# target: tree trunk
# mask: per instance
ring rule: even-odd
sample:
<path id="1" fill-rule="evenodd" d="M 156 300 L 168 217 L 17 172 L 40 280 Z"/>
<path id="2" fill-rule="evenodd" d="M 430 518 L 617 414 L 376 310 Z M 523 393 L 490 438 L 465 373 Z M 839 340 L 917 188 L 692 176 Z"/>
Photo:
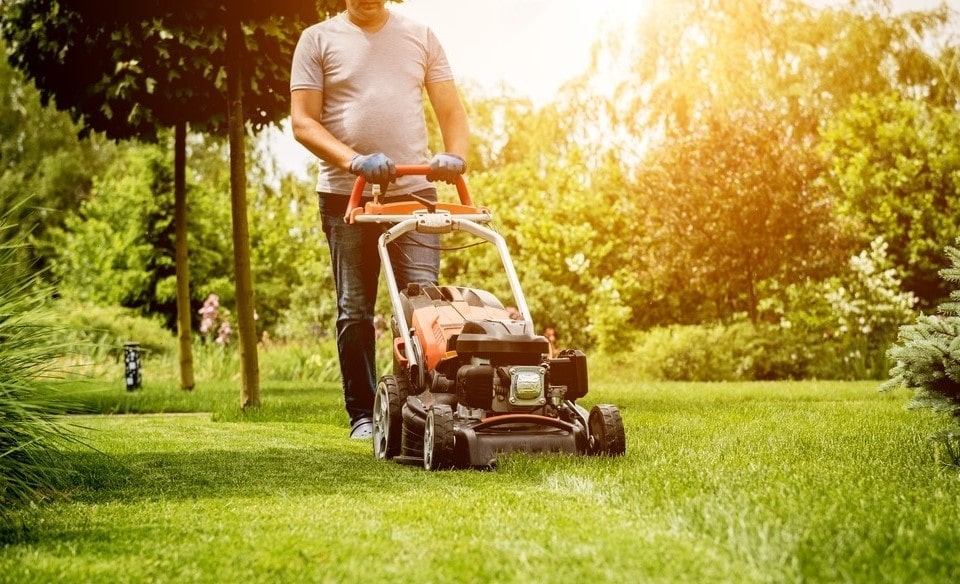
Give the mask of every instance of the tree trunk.
<path id="1" fill-rule="evenodd" d="M 249 246 L 249 233 L 247 217 L 245 161 L 245 121 L 242 106 L 242 57 L 245 50 L 245 44 L 239 16 L 227 23 L 227 71 L 229 140 L 230 152 L 231 194 L 235 281 L 241 373 L 241 405 L 243 409 L 260 406 L 259 373 Z"/>
<path id="2" fill-rule="evenodd" d="M 175 219 L 175 254 L 177 313 L 178 356 L 179 360 L 181 389 L 186 391 L 193 390 L 195 383 L 192 350 L 192 333 L 190 295 L 188 253 L 188 238 L 185 169 L 186 163 L 186 122 L 179 122 L 175 125 L 174 164 Z"/>

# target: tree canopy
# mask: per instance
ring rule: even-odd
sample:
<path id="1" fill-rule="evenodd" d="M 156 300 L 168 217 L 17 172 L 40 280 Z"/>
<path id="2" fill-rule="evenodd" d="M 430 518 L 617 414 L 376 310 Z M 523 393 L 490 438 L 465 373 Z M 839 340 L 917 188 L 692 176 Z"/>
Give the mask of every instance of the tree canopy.
<path id="1" fill-rule="evenodd" d="M 309 0 L 262 3 L 201 0 L 195 2 L 161 1 L 121 3 L 104 10 L 101 2 L 82 0 L 7 0 L 3 6 L 2 30 L 10 62 L 36 84 L 43 100 L 69 112 L 85 131 L 100 131 L 115 139 L 154 139 L 158 129 L 186 122 L 195 130 L 225 134 L 227 127 L 227 77 L 228 58 L 224 28 L 227 19 L 241 19 L 246 48 L 237 66 L 245 73 L 242 82 L 245 117 L 255 131 L 285 118 L 289 111 L 289 61 L 301 28 L 318 17 L 317 2 Z M 336 2 L 320 2 L 330 10 Z"/>

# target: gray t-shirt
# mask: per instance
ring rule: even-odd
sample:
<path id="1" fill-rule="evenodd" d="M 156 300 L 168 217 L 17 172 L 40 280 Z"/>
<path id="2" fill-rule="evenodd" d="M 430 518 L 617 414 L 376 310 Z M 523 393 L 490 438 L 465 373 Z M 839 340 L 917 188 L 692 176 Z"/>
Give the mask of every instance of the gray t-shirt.
<path id="1" fill-rule="evenodd" d="M 423 88 L 425 84 L 451 80 L 453 76 L 444 51 L 438 40 L 428 27 L 391 11 L 388 20 L 378 32 L 368 33 L 351 22 L 345 12 L 303 30 L 293 57 L 290 89 L 317 89 L 323 92 L 322 125 L 334 136 L 361 154 L 383 152 L 398 164 L 425 164 L 429 159 L 424 108 Z M 320 159 L 316 191 L 342 194 L 350 194 L 356 177 Z M 400 177 L 388 191 L 413 192 L 431 186 L 422 176 Z"/>

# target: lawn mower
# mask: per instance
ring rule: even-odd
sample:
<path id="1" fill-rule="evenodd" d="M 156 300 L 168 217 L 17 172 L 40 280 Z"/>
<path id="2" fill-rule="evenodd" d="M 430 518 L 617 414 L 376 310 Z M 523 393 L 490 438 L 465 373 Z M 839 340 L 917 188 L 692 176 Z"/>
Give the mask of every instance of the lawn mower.
<path id="1" fill-rule="evenodd" d="M 588 394 L 587 358 L 581 350 L 562 350 L 553 356 L 548 339 L 537 333 L 503 236 L 484 225 L 493 219 L 489 209 L 474 206 L 462 176 L 456 185 L 460 203 L 432 202 L 413 195 L 405 202 L 384 202 L 375 184 L 373 201 L 360 205 L 366 181 L 358 176 L 349 201 L 346 220 L 352 223 L 381 223 L 385 228 L 377 244 L 392 310 L 393 372 L 379 378 L 375 394 L 373 418 L 373 456 L 434 470 L 448 468 L 492 468 L 501 454 L 517 452 L 617 456 L 625 453 L 625 433 L 619 409 L 611 404 L 595 405 L 589 412 L 575 402 Z M 484 290 L 453 285 L 410 284 L 399 290 L 387 246 L 404 234 L 415 230 L 424 233 L 446 234 L 465 232 L 496 246 L 513 296 L 513 309 L 509 309 L 492 294 Z M 397 175 L 427 175 L 427 165 L 398 165 Z"/>

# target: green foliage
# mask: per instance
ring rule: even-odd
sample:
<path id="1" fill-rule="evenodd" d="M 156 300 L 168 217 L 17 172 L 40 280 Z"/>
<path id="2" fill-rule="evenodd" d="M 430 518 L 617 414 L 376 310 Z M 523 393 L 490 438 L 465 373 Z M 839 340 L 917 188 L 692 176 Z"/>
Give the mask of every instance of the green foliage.
<path id="1" fill-rule="evenodd" d="M 216 3 L 134 3 L 103 12 L 98 5 L 57 0 L 8 0 L 0 5 L 0 30 L 10 49 L 9 60 L 38 85 L 45 104 L 53 100 L 60 109 L 67 110 L 84 129 L 106 132 L 113 139 L 156 139 L 158 131 L 184 121 L 196 129 L 224 133 L 227 126 L 227 93 L 226 73 L 232 56 L 227 50 L 225 28 L 232 19 L 243 20 L 242 35 L 247 49 L 236 64 L 243 71 L 242 88 L 246 119 L 256 131 L 287 116 L 289 109 L 289 62 L 301 29 L 320 15 L 337 8 L 334 0 L 272 3 L 227 3 L 229 10 Z"/>
<path id="2" fill-rule="evenodd" d="M 675 326 L 651 329 L 644 334 L 636 347 L 630 354 L 647 369 L 649 379 L 712 381 L 723 381 L 735 379 L 737 375 L 737 366 L 736 359 L 729 344 L 725 343 L 726 326 L 717 325 L 712 327 L 704 326 Z"/>
<path id="3" fill-rule="evenodd" d="M 106 307 L 91 303 L 84 303 L 67 299 L 59 299 L 51 305 L 51 310 L 55 313 L 59 324 L 57 334 L 63 344 L 92 352 L 86 356 L 96 360 L 110 360 L 114 362 L 122 356 L 124 342 L 137 342 L 147 356 L 171 355 L 175 353 L 174 339 L 171 332 L 155 317 L 145 317 L 132 310 L 116 306 Z"/>
<path id="4" fill-rule="evenodd" d="M 949 413 L 960 418 L 960 312 L 957 308 L 960 297 L 960 289 L 956 288 L 950 292 L 951 302 L 941 304 L 936 315 L 919 315 L 914 323 L 901 326 L 897 341 L 889 350 L 889 356 L 897 363 L 890 371 L 890 378 L 880 389 L 887 390 L 903 387 L 914 391 L 914 404 Z M 945 281 L 955 285 L 960 283 L 960 247 L 946 246 L 945 253 L 951 263 L 950 267 L 940 272 Z M 960 237 L 955 243 L 960 246 Z"/>
<path id="5" fill-rule="evenodd" d="M 812 187 L 821 167 L 815 156 L 785 133 L 778 116 L 760 111 L 730 111 L 712 116 L 707 123 L 652 151 L 643 163 L 633 195 L 640 201 L 642 227 L 649 235 L 648 262 L 656 287 L 656 309 L 658 320 L 691 323 L 713 320 L 728 321 L 741 312 L 755 322 L 759 316 L 760 288 L 765 281 L 775 281 L 784 286 L 811 278 L 821 278 L 837 269 L 843 248 L 840 226 L 833 220 L 826 194 Z"/>
<path id="6" fill-rule="evenodd" d="M 917 302 L 916 295 L 903 291 L 901 279 L 888 256 L 888 245 L 881 236 L 871 242 L 871 248 L 850 259 L 850 270 L 845 276 L 833 278 L 827 285 L 825 299 L 829 304 L 839 326 L 833 331 L 825 330 L 848 351 L 843 356 L 846 365 L 855 368 L 858 364 L 865 367 L 858 378 L 880 378 L 888 367 L 884 354 L 897 335 L 898 328 L 911 320 L 914 316 L 913 308 Z"/>
<path id="7" fill-rule="evenodd" d="M 55 230 L 51 248 L 56 249 L 53 267 L 63 296 L 104 306 L 119 305 L 136 309 L 140 313 L 161 316 L 172 329 L 176 312 L 174 260 L 173 207 L 170 152 L 164 145 L 129 145 L 95 183 L 90 196 L 77 213 L 69 215 L 63 229 Z M 258 327 L 281 339 L 307 334 L 321 322 L 323 331 L 334 313 L 333 300 L 322 293 L 330 273 L 325 241 L 320 231 L 314 191 L 286 176 L 274 188 L 258 160 L 251 163 L 250 212 L 252 216 L 251 237 Z M 232 241 L 229 234 L 230 208 L 222 199 L 229 180 L 223 144 L 192 135 L 189 143 L 192 154 L 187 176 L 190 211 L 189 234 L 192 310 L 195 327 L 200 323 L 196 313 L 209 294 L 217 294 L 225 307 L 234 308 Z"/>
<path id="8" fill-rule="evenodd" d="M 643 379 L 678 381 L 730 381 L 812 378 L 817 357 L 825 353 L 819 347 L 807 345 L 807 340 L 786 327 L 742 321 L 731 325 L 676 325 L 654 328 L 642 333 L 629 353 L 620 353 L 617 360 L 634 362 L 631 368 Z"/>
<path id="9" fill-rule="evenodd" d="M 627 357 L 642 364 L 644 377 L 655 379 L 715 381 L 785 379 L 880 379 L 890 367 L 886 350 L 896 337 L 898 328 L 913 318 L 912 308 L 916 301 L 912 294 L 902 291 L 900 281 L 887 256 L 887 244 L 877 238 L 869 249 L 851 258 L 848 271 L 823 281 L 811 281 L 786 287 L 768 286 L 764 288 L 759 322 L 738 322 L 725 326 L 690 325 L 653 328 L 642 335 Z"/>
<path id="10" fill-rule="evenodd" d="M 836 274 L 857 244 L 850 236 L 863 234 L 862 246 L 882 234 L 891 245 L 894 263 L 903 274 L 907 289 L 923 296 L 913 280 L 920 274 L 933 275 L 932 264 L 908 250 L 922 248 L 936 235 L 953 238 L 957 211 L 949 204 L 934 204 L 954 192 L 947 163 L 958 140 L 950 133 L 927 132 L 921 124 L 919 145 L 944 154 L 929 173 L 923 161 L 875 132 L 850 128 L 846 136 L 856 144 L 882 145 L 868 151 L 835 152 L 825 163 L 815 152 L 819 128 L 858 96 L 892 92 L 938 104 L 955 104 L 957 92 L 955 53 L 940 46 L 940 39 L 949 39 L 956 14 L 946 8 L 895 15 L 881 2 L 856 2 L 840 7 L 814 8 L 804 1 L 720 3 L 704 0 L 683 0 L 651 6 L 642 19 L 617 34 L 607 34 L 595 51 L 593 67 L 571 92 L 568 117 L 591 125 L 577 135 L 600 135 L 619 162 L 632 167 L 633 196 L 641 200 L 631 230 L 643 244 L 634 249 L 634 273 L 646 279 L 646 297 L 630 307 L 650 318 L 644 326 L 673 322 L 690 323 L 729 320 L 744 312 L 756 320 L 764 302 L 763 289 L 774 285 L 783 289 Z M 839 193 L 834 181 L 820 182 L 827 169 L 860 164 L 865 157 L 875 175 L 850 176 L 850 189 L 864 191 L 862 212 L 868 217 L 886 213 L 887 203 L 913 211 L 890 219 L 903 237 L 869 227 L 834 209 Z M 624 67 L 615 90 L 598 109 L 590 76 L 612 64 Z M 894 137 L 916 131 L 909 116 L 899 116 L 888 132 Z M 924 175 L 888 172 L 883 156 L 887 154 Z M 937 184 L 918 200 L 912 189 L 929 181 Z M 624 238 L 625 232 L 603 231 Z"/>
<path id="11" fill-rule="evenodd" d="M 561 347 L 582 347 L 595 341 L 597 335 L 611 340 L 613 321 L 606 317 L 608 307 L 627 319 L 622 326 L 627 329 L 635 317 L 629 307 L 635 306 L 638 286 L 633 231 L 630 224 L 631 202 L 625 199 L 618 169 L 611 167 L 592 173 L 578 148 L 566 144 L 563 161 L 552 159 L 540 151 L 528 151 L 527 158 L 488 172 L 470 173 L 470 187 L 474 202 L 492 209 L 495 228 L 505 237 L 525 295 L 539 330 L 554 327 Z M 493 247 L 485 246 L 461 252 L 444 252 L 440 278 L 446 282 L 481 288 L 492 292 L 506 305 L 513 304 L 502 268 Z M 558 112 L 548 109 L 537 113 L 538 124 L 543 127 L 557 127 Z M 624 234 L 623 238 L 598 239 L 597 233 Z M 592 318 L 606 319 L 595 327 Z M 598 294 L 602 282 L 606 293 Z"/>
<path id="12" fill-rule="evenodd" d="M 890 244 L 889 254 L 902 274 L 905 288 L 920 297 L 922 308 L 930 308 L 947 296 L 948 289 L 936 275 L 942 265 L 941 242 L 952 240 L 960 234 L 960 115 L 952 108 L 940 108 L 921 101 L 904 99 L 893 94 L 859 97 L 825 127 L 822 149 L 832 162 L 823 178 L 838 198 L 837 212 L 853 221 L 865 242 L 881 236 Z"/>
<path id="13" fill-rule="evenodd" d="M 91 198 L 82 204 L 78 214 L 66 218 L 53 268 L 64 294 L 75 299 L 107 305 L 146 306 L 156 297 L 157 281 L 172 274 L 172 248 L 168 245 L 171 238 L 172 198 L 170 168 L 162 151 L 152 145 L 136 149 L 128 149 L 95 184 Z"/>
<path id="14" fill-rule="evenodd" d="M 251 215 L 255 218 L 251 230 L 251 255 L 259 326 L 272 337 L 282 340 L 312 340 L 331 333 L 336 313 L 328 248 L 321 228 L 315 190 L 288 177 L 282 179 L 277 189 L 273 189 L 264 181 L 251 202 Z"/>
<path id="15" fill-rule="evenodd" d="M 144 314 L 159 315 L 171 329 L 176 317 L 172 175 L 171 152 L 160 145 L 137 144 L 128 146 L 94 183 L 89 200 L 84 201 L 77 213 L 68 215 L 63 229 L 54 230 L 51 239 L 54 251 L 53 272 L 57 277 L 62 295 L 74 300 L 106 306 L 117 305 L 133 308 Z M 188 182 L 188 197 L 192 212 L 189 234 L 194 314 L 204 298 L 211 293 L 219 293 L 229 300 L 232 296 L 232 245 L 228 230 L 230 211 L 221 198 L 228 178 L 221 144 L 196 138 L 191 143 L 193 153 Z"/>
<path id="16" fill-rule="evenodd" d="M 903 290 L 901 281 L 887 254 L 888 247 L 881 237 L 871 242 L 871 247 L 848 259 L 848 269 L 824 280 L 810 280 L 784 287 L 772 282 L 764 286 L 760 317 L 763 321 L 776 324 L 783 329 L 792 352 L 805 356 L 802 376 L 815 378 L 846 379 L 880 379 L 890 367 L 885 351 L 896 337 L 898 328 L 912 319 L 916 296 Z"/>
<path id="17" fill-rule="evenodd" d="M 116 148 L 99 136 L 91 136 L 89 140 L 81 141 L 76 138 L 78 127 L 70 121 L 69 116 L 50 107 L 41 107 L 38 91 L 4 60 L 0 58 L 0 216 L 7 218 L 14 229 L 4 230 L 2 243 L 17 237 L 27 243 L 21 250 L 27 259 L 40 267 L 46 267 L 50 252 L 46 239 L 49 228 L 62 226 L 65 215 L 76 209 L 87 196 L 94 177 L 113 157 Z M 0 53 L 6 55 L 6 45 L 0 41 Z"/>
<path id="18" fill-rule="evenodd" d="M 593 66 L 624 60 L 630 73 L 619 80 L 615 99 L 605 112 L 616 131 L 609 134 L 624 137 L 646 136 L 667 142 L 709 122 L 717 113 L 733 109 L 778 112 L 783 130 L 801 144 L 815 135 L 819 122 L 846 105 L 850 97 L 861 93 L 875 94 L 898 89 L 917 95 L 925 94 L 941 103 L 954 104 L 957 94 L 955 74 L 926 50 L 932 40 L 947 36 L 953 15 L 946 5 L 934 10 L 892 15 L 888 3 L 868 0 L 817 8 L 804 1 L 719 3 L 711 0 L 681 0 L 652 4 L 645 17 L 625 29 L 621 35 L 607 34 L 597 51 Z M 945 76 L 953 76 L 953 84 L 945 83 Z"/>
<path id="19" fill-rule="evenodd" d="M 55 488 L 62 487 L 71 469 L 62 455 L 61 448 L 75 438 L 67 422 L 56 417 L 62 410 L 62 396 L 41 391 L 49 381 L 55 360 L 67 348 L 56 343 L 55 326 L 44 300 L 51 291 L 39 285 L 36 274 L 20 277 L 18 266 L 22 241 L 15 237 L 0 239 L 0 270 L 6 276 L 0 279 L 0 421 L 0 541 L 18 530 L 16 510 L 26 504 L 38 502 L 52 495 Z M 0 217 L 0 234 L 7 235 L 14 228 L 5 217 Z"/>

